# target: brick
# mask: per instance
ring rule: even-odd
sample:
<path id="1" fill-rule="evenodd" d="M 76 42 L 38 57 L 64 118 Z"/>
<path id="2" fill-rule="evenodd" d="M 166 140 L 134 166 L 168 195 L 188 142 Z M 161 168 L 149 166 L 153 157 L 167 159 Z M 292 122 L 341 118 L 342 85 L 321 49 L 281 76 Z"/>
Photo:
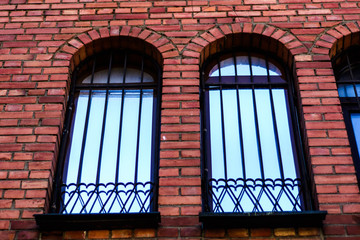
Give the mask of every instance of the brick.
<path id="1" fill-rule="evenodd" d="M 88 232 L 88 238 L 91 239 L 108 238 L 109 238 L 109 233 L 111 233 L 107 230 L 92 230 Z"/>
<path id="2" fill-rule="evenodd" d="M 278 228 L 274 229 L 274 235 L 277 236 L 283 236 L 281 237 L 290 236 L 295 236 L 295 229 L 291 228 Z"/>
<path id="3" fill-rule="evenodd" d="M 146 238 L 155 237 L 155 230 L 153 229 L 135 229 L 134 231 L 134 235 L 135 237 L 139 237 Z"/>
<path id="4" fill-rule="evenodd" d="M 229 236 L 232 237 L 247 237 L 249 236 L 248 229 L 229 229 L 228 232 Z"/>

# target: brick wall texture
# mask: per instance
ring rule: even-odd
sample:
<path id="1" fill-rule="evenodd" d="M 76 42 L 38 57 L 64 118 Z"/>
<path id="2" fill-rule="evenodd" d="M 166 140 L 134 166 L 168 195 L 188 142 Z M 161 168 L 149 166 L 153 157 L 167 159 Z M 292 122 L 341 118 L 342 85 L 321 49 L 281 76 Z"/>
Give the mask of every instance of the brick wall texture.
<path id="1" fill-rule="evenodd" d="M 331 62 L 333 56 L 352 45 L 360 44 L 360 1 L 354 0 L 0 0 L 0 239 L 196 239 L 350 239 L 360 239 L 360 197 L 348 139 Z M 76 65 L 85 57 L 87 48 L 97 40 L 109 41 L 120 36 L 131 36 L 147 42 L 160 52 L 163 60 L 160 158 L 158 208 L 161 214 L 161 224 L 156 229 L 133 229 L 42 232 L 38 231 L 33 215 L 46 212 L 49 203 L 70 82 L 70 75 Z M 275 53 L 287 63 L 293 72 L 299 98 L 298 102 L 305 155 L 309 166 L 314 195 L 320 210 L 328 211 L 323 228 L 262 228 L 202 229 L 198 216 L 201 210 L 200 131 L 200 100 L 199 96 L 200 66 L 210 53 L 216 53 L 218 43 L 235 35 L 248 40 L 249 35 L 254 41 L 240 44 L 256 46 Z"/>

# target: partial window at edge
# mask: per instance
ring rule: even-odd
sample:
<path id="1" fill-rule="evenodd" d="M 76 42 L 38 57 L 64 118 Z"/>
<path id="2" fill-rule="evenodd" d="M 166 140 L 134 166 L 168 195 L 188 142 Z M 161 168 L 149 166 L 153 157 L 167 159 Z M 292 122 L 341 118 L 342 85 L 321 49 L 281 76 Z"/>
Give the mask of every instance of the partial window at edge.
<path id="1" fill-rule="evenodd" d="M 337 82 L 338 90 L 342 108 L 352 152 L 355 169 L 357 173 L 358 182 L 360 185 L 360 46 L 353 46 L 333 58 L 333 66 Z"/>

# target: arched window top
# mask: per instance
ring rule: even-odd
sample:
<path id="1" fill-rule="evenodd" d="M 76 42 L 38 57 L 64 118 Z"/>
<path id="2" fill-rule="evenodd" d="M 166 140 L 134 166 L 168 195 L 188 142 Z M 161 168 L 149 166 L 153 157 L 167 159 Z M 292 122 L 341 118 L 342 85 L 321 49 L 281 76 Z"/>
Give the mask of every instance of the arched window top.
<path id="1" fill-rule="evenodd" d="M 210 63 L 208 69 L 211 69 L 208 71 L 206 71 L 205 76 L 207 76 L 206 83 L 207 84 L 219 83 L 224 84 L 230 83 L 231 84 L 237 83 L 242 84 L 248 84 L 281 83 L 286 83 L 286 81 L 283 68 L 276 62 L 270 59 L 265 56 L 258 54 L 254 54 L 240 53 L 236 54 L 232 53 L 233 54 L 228 54 L 216 59 Z"/>
<path id="2" fill-rule="evenodd" d="M 360 46 L 354 46 L 344 51 L 333 59 L 333 65 L 338 87 L 339 96 L 343 98 L 343 97 L 350 98 L 358 98 L 360 95 L 360 57 L 359 59 L 360 53 Z"/>
<path id="3" fill-rule="evenodd" d="M 154 81 L 153 77 L 148 73 L 144 72 L 141 72 L 141 70 L 132 68 L 125 69 L 125 68 L 116 67 L 111 70 L 111 74 L 109 80 L 109 84 L 138 83 L 153 83 Z M 90 75 L 83 80 L 82 80 L 81 84 L 106 84 L 108 83 L 108 79 L 109 71 L 106 69 L 94 73 L 94 78 Z"/>
<path id="4" fill-rule="evenodd" d="M 360 51 L 360 46 L 353 46 L 342 52 L 337 56 L 333 59 L 333 64 L 336 77 L 338 82 L 347 81 L 353 81 L 360 82 L 360 57 L 359 59 Z"/>
<path id="5" fill-rule="evenodd" d="M 75 73 L 77 77 L 77 86 L 86 86 L 93 85 L 95 86 L 107 84 L 110 86 L 118 85 L 129 86 L 136 84 L 136 86 L 158 84 L 158 80 L 160 75 L 160 68 L 156 62 L 150 57 L 142 53 L 128 50 L 108 51 L 90 57 L 80 65 Z"/>

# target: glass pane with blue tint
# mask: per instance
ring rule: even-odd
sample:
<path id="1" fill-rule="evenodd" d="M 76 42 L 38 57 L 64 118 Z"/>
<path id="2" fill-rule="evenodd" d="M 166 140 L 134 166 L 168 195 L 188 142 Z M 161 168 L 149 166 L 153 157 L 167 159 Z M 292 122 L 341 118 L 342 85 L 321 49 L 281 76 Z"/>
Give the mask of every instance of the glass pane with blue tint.
<path id="1" fill-rule="evenodd" d="M 338 92 L 340 97 L 355 97 L 354 85 L 352 84 L 339 84 L 338 87 Z"/>
<path id="2" fill-rule="evenodd" d="M 209 110 L 210 118 L 209 116 L 210 127 L 209 132 L 210 130 L 210 139 L 211 161 L 211 174 L 212 178 L 216 179 L 225 178 L 225 173 L 224 158 L 223 154 L 224 150 L 222 139 L 222 132 L 221 128 L 222 124 L 221 119 L 220 94 L 220 90 L 209 90 Z"/>
<path id="3" fill-rule="evenodd" d="M 359 152 L 360 146 L 360 113 L 351 113 L 350 115 L 353 129 L 356 142 L 357 150 L 358 148 L 358 154 L 360 151 Z"/>
<path id="4" fill-rule="evenodd" d="M 251 57 L 251 64 L 252 74 L 255 76 L 265 76 L 269 75 L 267 73 L 266 63 L 265 59 L 260 58 L 256 57 Z"/>
<path id="5" fill-rule="evenodd" d="M 240 76 L 250 76 L 250 72 L 249 57 L 247 56 L 237 56 L 236 59 L 236 63 L 237 75 Z"/>
<path id="6" fill-rule="evenodd" d="M 256 133 L 254 104 L 253 97 L 253 93 L 251 89 L 239 89 L 240 106 L 240 110 L 242 118 L 241 120 L 243 133 L 244 153 L 245 164 L 246 174 L 246 178 L 253 178 L 251 179 L 261 178 L 260 162 L 259 155 L 258 150 L 259 152 Z"/>
<path id="7" fill-rule="evenodd" d="M 151 168 L 152 170 L 151 162 L 152 158 L 151 151 L 152 142 L 153 110 L 153 90 L 144 90 L 142 99 L 141 120 L 140 130 L 139 149 L 138 177 L 138 182 L 145 183 L 151 181 Z M 150 199 L 148 194 L 139 194 L 138 200 L 148 209 L 150 204 Z M 146 193 L 150 191 L 150 185 L 149 184 L 145 185 L 140 185 L 137 189 Z M 142 209 L 141 212 L 142 212 L 146 209 Z"/>
<path id="8" fill-rule="evenodd" d="M 220 70 L 221 76 L 235 76 L 235 71 L 234 62 L 233 58 L 229 58 L 220 62 Z"/>
<path id="9" fill-rule="evenodd" d="M 152 132 L 153 120 L 152 115 L 153 117 L 153 90 L 143 90 L 141 116 L 140 135 L 139 154 L 139 158 L 138 181 L 146 183 L 144 182 L 150 181 L 151 177 L 150 178 L 151 160 Z"/>
<path id="10" fill-rule="evenodd" d="M 229 89 L 227 90 L 223 90 L 223 98 L 224 114 L 225 140 L 227 163 L 226 169 L 228 178 L 232 178 L 234 179 L 239 178 L 243 178 L 242 160 L 241 156 L 240 147 L 239 124 L 237 104 L 238 99 L 237 98 L 236 89 Z"/>
<path id="11" fill-rule="evenodd" d="M 274 104 L 274 108 L 277 126 L 279 140 L 282 164 L 284 171 L 284 177 L 293 179 L 297 178 L 295 162 L 296 161 L 295 156 L 297 155 L 295 149 L 296 149 L 293 134 L 291 134 L 291 126 L 290 111 L 289 107 L 287 103 L 287 97 L 285 89 L 273 89 L 272 91 Z"/>
<path id="12" fill-rule="evenodd" d="M 217 64 L 210 70 L 209 75 L 209 77 L 219 77 L 219 73 L 218 64 Z"/>
<path id="13" fill-rule="evenodd" d="M 262 154 L 262 160 L 264 168 L 264 177 L 274 179 L 281 177 L 279 165 L 279 158 L 277 152 L 277 148 L 275 138 L 275 129 L 274 129 L 270 98 L 270 94 L 268 89 L 255 89 L 255 97 L 256 101 L 258 122 L 259 126 L 260 142 Z"/>
<path id="14" fill-rule="evenodd" d="M 121 148 L 120 159 L 119 176 L 119 181 L 126 183 L 130 182 L 134 182 L 135 165 L 136 147 L 137 140 L 138 124 L 140 96 L 140 90 L 126 90 L 124 97 L 124 104 L 122 124 L 122 132 L 120 148 Z"/>
<path id="15" fill-rule="evenodd" d="M 80 167 L 82 171 L 80 182 L 88 184 L 89 183 L 96 183 L 96 178 L 98 166 L 98 161 L 100 146 L 100 142 L 102 131 L 103 118 L 105 102 L 106 93 L 102 90 L 96 90 L 98 91 L 93 91 L 91 99 L 91 106 L 90 110 L 89 115 L 88 129 L 85 141 L 86 141 L 84 152 L 83 163 Z"/>
<path id="16" fill-rule="evenodd" d="M 106 121 L 104 136 L 103 150 L 102 154 L 100 170 L 100 177 L 99 182 L 104 183 L 115 183 L 116 179 L 116 171 L 117 159 L 118 143 L 119 127 L 121 108 L 122 94 L 121 90 L 111 90 L 109 91 Z"/>
<path id="17" fill-rule="evenodd" d="M 282 74 L 279 68 L 272 63 L 273 62 L 268 62 L 269 68 L 269 75 L 272 76 L 281 76 Z"/>

